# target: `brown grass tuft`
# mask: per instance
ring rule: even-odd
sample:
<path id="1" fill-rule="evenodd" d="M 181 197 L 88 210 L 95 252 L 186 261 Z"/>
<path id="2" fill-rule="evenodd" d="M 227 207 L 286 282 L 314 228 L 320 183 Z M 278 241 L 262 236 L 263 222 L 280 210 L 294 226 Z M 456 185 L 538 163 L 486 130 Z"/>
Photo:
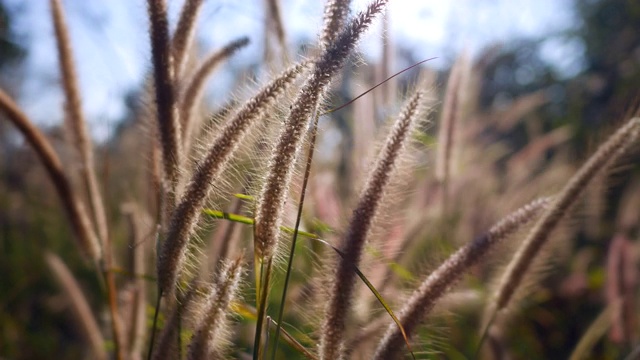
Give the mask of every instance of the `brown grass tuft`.
<path id="1" fill-rule="evenodd" d="M 442 186 L 442 202 L 443 212 L 446 213 L 446 207 L 448 203 L 448 187 L 451 174 L 451 170 L 453 159 L 453 154 L 456 138 L 456 128 L 462 119 L 464 102 L 468 88 L 468 79 L 470 71 L 470 61 L 464 53 L 458 59 L 453 66 L 447 84 L 447 88 L 445 93 L 439 126 L 435 170 L 436 177 Z"/>
<path id="2" fill-rule="evenodd" d="M 323 27 L 320 37 L 320 44 L 322 48 L 328 47 L 337 37 L 343 29 L 345 21 L 347 20 L 349 13 L 350 0 L 328 0 L 325 5 Z"/>
<path id="3" fill-rule="evenodd" d="M 204 0 L 186 0 L 182 8 L 175 32 L 171 42 L 171 53 L 173 57 L 173 71 L 177 79 L 183 75 L 183 69 L 189 48 L 191 46 L 195 31 L 199 14 Z"/>
<path id="4" fill-rule="evenodd" d="M 66 123 L 69 128 L 73 146 L 79 155 L 81 164 L 80 171 L 91 207 L 92 216 L 99 238 L 102 243 L 103 248 L 109 248 L 107 221 L 102 197 L 99 190 L 99 186 L 96 177 L 92 142 L 86 128 L 86 123 L 83 115 L 77 77 L 72 57 L 72 51 L 68 31 L 61 0 L 50 0 L 51 10 L 55 31 L 59 64 L 62 77 L 62 82 L 66 100 Z"/>

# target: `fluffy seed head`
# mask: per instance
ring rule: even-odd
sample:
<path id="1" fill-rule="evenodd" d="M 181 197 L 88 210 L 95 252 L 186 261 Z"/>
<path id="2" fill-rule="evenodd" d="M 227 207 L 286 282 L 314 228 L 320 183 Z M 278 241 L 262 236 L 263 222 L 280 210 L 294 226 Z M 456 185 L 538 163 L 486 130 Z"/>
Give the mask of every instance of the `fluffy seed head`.
<path id="1" fill-rule="evenodd" d="M 322 327 L 321 350 L 321 359 L 336 359 L 343 356 L 343 344 L 346 314 L 349 312 L 355 279 L 354 265 L 358 267 L 364 246 L 389 181 L 393 173 L 395 163 L 401 155 L 416 123 L 420 119 L 425 96 L 424 92 L 419 90 L 409 99 L 387 138 L 374 167 L 369 176 L 356 208 L 353 213 L 343 244 L 344 255 L 339 261 L 334 280 L 331 297 L 325 310 L 325 320 Z"/>
<path id="2" fill-rule="evenodd" d="M 324 14 L 324 23 L 320 38 L 320 44 L 324 49 L 331 44 L 339 34 L 343 27 L 348 15 L 349 11 L 350 0 L 328 0 L 325 5 Z"/>
<path id="3" fill-rule="evenodd" d="M 206 299 L 205 312 L 200 320 L 195 327 L 195 333 L 189 346 L 188 359 L 207 359 L 212 354 L 221 354 L 220 343 L 221 345 L 220 337 L 224 331 L 225 321 L 229 312 L 228 307 L 235 297 L 238 289 L 243 269 L 242 266 L 243 261 L 242 256 L 231 262 L 225 265 L 219 274 L 216 283 L 212 286 Z"/>
<path id="4" fill-rule="evenodd" d="M 194 109 L 201 98 L 207 80 L 214 72 L 224 60 L 230 57 L 242 48 L 249 44 L 249 39 L 245 36 L 229 43 L 221 49 L 212 54 L 198 67 L 185 88 L 181 96 L 180 112 L 180 119 L 182 122 L 182 137 L 185 144 L 184 148 L 188 151 L 194 124 L 193 114 Z"/>
<path id="5" fill-rule="evenodd" d="M 452 68 L 448 81 L 442 109 L 442 113 L 439 125 L 437 154 L 436 163 L 436 176 L 439 181 L 443 182 L 447 182 L 450 175 L 452 158 L 452 151 L 454 146 L 455 136 L 455 131 L 457 124 L 461 119 L 463 104 L 468 85 L 467 80 L 469 73 L 468 67 L 470 63 L 466 56 L 462 55 L 456 62 Z"/>
<path id="6" fill-rule="evenodd" d="M 148 13 L 150 21 L 150 37 L 152 56 L 157 116 L 159 132 L 162 148 L 162 156 L 164 171 L 168 184 L 166 205 L 169 209 L 173 208 L 180 179 L 179 168 L 181 164 L 180 137 L 180 125 L 175 104 L 174 77 L 169 40 L 169 29 L 167 15 L 167 8 L 165 0 L 148 0 Z"/>
<path id="7" fill-rule="evenodd" d="M 637 139 L 640 132 L 640 118 L 633 118 L 616 132 L 603 144 L 599 148 L 570 180 L 565 187 L 555 199 L 554 203 L 541 217 L 518 250 L 503 276 L 496 295 L 496 310 L 505 308 L 534 259 L 548 239 L 550 234 L 593 179 L 606 168 L 606 165 L 615 162 Z"/>
<path id="8" fill-rule="evenodd" d="M 359 14 L 341 34 L 337 39 L 320 57 L 316 62 L 312 75 L 304 85 L 294 103 L 279 136 L 275 149 L 268 166 L 268 172 L 265 183 L 260 193 L 255 221 L 254 247 L 258 256 L 262 258 L 270 258 L 275 251 L 287 193 L 290 185 L 295 160 L 302 145 L 305 130 L 311 117 L 317 110 L 319 101 L 332 78 L 338 71 L 362 35 L 370 25 L 376 15 L 383 11 L 387 0 L 378 0 L 369 5 L 367 10 Z"/>
<path id="9" fill-rule="evenodd" d="M 192 41 L 196 24 L 204 0 L 187 0 L 184 4 L 178 22 L 175 33 L 171 42 L 171 50 L 174 62 L 174 72 L 179 78 L 182 73 L 182 68 L 185 62 L 187 52 Z"/>
<path id="10" fill-rule="evenodd" d="M 432 309 L 436 301 L 442 297 L 451 286 L 473 265 L 480 261 L 493 246 L 515 232 L 519 228 L 532 220 L 550 204 L 549 198 L 542 198 L 534 201 L 509 215 L 497 223 L 486 233 L 460 249 L 452 255 L 433 272 L 426 279 L 417 290 L 415 290 L 398 316 L 407 336 L 411 336 L 415 331 L 428 312 Z M 400 330 L 395 323 L 390 323 L 388 328 L 376 351 L 375 359 L 390 359 L 403 349 L 404 339 Z"/>
<path id="11" fill-rule="evenodd" d="M 158 275 L 160 288 L 167 292 L 171 292 L 175 284 L 178 272 L 182 269 L 186 254 L 186 246 L 200 216 L 201 209 L 212 188 L 213 184 L 235 152 L 239 144 L 255 122 L 263 117 L 265 109 L 277 99 L 296 78 L 303 68 L 305 63 L 293 66 L 261 90 L 256 96 L 249 100 L 223 128 L 205 155 L 196 165 L 194 173 L 170 220 L 169 230 L 160 250 L 158 258 Z"/>

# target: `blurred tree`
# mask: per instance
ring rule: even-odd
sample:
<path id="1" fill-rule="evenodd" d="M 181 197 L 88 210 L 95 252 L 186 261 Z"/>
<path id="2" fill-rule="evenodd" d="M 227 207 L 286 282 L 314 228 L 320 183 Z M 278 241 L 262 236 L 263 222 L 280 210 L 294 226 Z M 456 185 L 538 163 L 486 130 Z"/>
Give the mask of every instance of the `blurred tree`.
<path id="1" fill-rule="evenodd" d="M 576 10 L 582 22 L 581 30 L 575 34 L 583 41 L 585 48 L 585 59 L 586 68 L 583 76 L 579 77 L 582 91 L 578 94 L 584 105 L 582 115 L 586 124 L 596 126 L 608 121 L 613 121 L 635 110 L 638 92 L 637 84 L 640 79 L 640 34 L 637 30 L 640 25 L 640 2 L 629 0 L 578 0 L 576 4 Z"/>
<path id="2" fill-rule="evenodd" d="M 553 39 L 521 39 L 497 50 L 493 47 L 482 54 L 479 65 L 482 77 L 479 107 L 484 110 L 493 105 L 503 105 L 519 95 L 541 89 L 548 89 L 549 105 L 541 108 L 541 117 L 556 125 L 563 123 L 573 123 L 577 132 L 574 144 L 579 153 L 584 152 L 588 137 L 604 125 L 618 121 L 636 111 L 638 94 L 637 85 L 640 78 L 640 34 L 637 30 L 640 25 L 640 2 L 629 0 L 576 0 L 574 4 L 577 25 L 570 30 L 555 35 Z M 581 70 L 569 77 L 554 70 L 555 64 L 550 64 L 542 58 L 543 48 L 563 46 L 570 48 L 569 44 L 578 44 L 577 49 L 571 56 L 580 58 Z"/>
<path id="3" fill-rule="evenodd" d="M 7 65 L 12 63 L 17 59 L 24 55 L 24 48 L 17 43 L 15 34 L 11 26 L 11 19 L 8 11 L 3 1 L 0 1 L 0 71 Z"/>

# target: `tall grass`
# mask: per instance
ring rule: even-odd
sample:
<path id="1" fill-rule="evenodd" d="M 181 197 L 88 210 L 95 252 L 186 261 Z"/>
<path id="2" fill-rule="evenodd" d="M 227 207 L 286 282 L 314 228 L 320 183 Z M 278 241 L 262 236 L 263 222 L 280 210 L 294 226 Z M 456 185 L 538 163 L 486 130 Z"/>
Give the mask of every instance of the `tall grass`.
<path id="1" fill-rule="evenodd" d="M 357 109 L 331 102 L 332 86 L 352 60 L 359 41 L 384 13 L 387 0 L 373 0 L 350 16 L 351 1 L 327 0 L 317 44 L 302 57 L 289 53 L 282 9 L 277 0 L 266 1 L 268 30 L 278 40 L 285 70 L 260 84 L 252 96 L 209 118 L 199 118 L 205 84 L 215 69 L 250 41 L 241 37 L 199 62 L 190 51 L 203 1 L 185 0 L 174 34 L 170 32 L 166 0 L 147 0 L 151 54 L 149 87 L 143 91 L 149 99 L 145 132 L 133 127 L 120 134 L 123 156 L 109 164 L 114 168 L 132 162 L 150 164 L 150 171 L 122 171 L 144 185 L 154 202 L 140 196 L 111 198 L 122 208 L 117 217 L 103 202 L 112 183 L 96 176 L 95 152 L 82 111 L 82 100 L 90 91 L 79 86 L 61 0 L 50 0 L 65 100 L 68 141 L 78 168 L 60 159 L 65 156 L 5 92 L 0 91 L 0 112 L 19 130 L 38 157 L 57 193 L 80 253 L 94 264 L 103 299 L 93 304 L 61 257 L 39 249 L 71 307 L 80 336 L 78 345 L 94 358 L 138 359 L 281 358 L 339 359 L 348 358 L 431 358 L 430 352 L 498 357 L 502 354 L 522 354 L 517 338 L 507 336 L 507 322 L 497 321 L 498 315 L 512 309 L 516 323 L 518 306 L 535 306 L 513 295 L 542 278 L 527 275 L 536 265 L 570 239 L 571 229 L 562 234 L 555 229 L 580 220 L 574 214 L 589 184 L 598 177 L 605 182 L 637 148 L 640 119 L 627 120 L 578 170 L 562 156 L 566 127 L 533 139 L 521 153 L 496 155 L 496 147 L 504 146 L 497 136 L 488 145 L 482 131 L 504 131 L 504 121 L 490 116 L 481 124 L 469 98 L 478 92 L 472 57 L 462 55 L 452 68 L 441 105 L 435 100 L 439 92 L 423 80 L 408 91 L 400 112 L 383 127 L 367 117 L 383 105 L 368 96 L 357 97 Z M 338 129 L 353 148 L 370 149 L 368 159 L 350 159 L 351 163 L 369 162 L 370 170 L 364 178 L 351 177 L 349 184 L 358 196 L 340 196 L 334 185 L 345 170 L 328 156 L 314 157 L 322 139 L 322 129 Z M 616 321 L 637 292 L 627 270 L 624 286 L 613 286 L 610 303 L 576 345 L 576 354 L 594 346 L 613 322 L 629 347 L 636 346 L 638 332 L 633 322 Z M 521 108 L 533 95 L 515 100 L 510 110 L 518 120 L 543 102 Z M 625 204 L 624 231 L 632 233 L 638 224 Z M 124 140 L 129 133 L 148 137 L 127 148 Z M 447 342 L 439 332 L 444 318 L 454 334 Z M 465 325 L 437 310 L 464 314 Z M 334 119 L 349 116 L 349 126 L 339 129 Z M 348 134 L 375 133 L 380 142 Z M 509 264 L 504 270 L 495 264 L 501 259 Z M 489 286 L 492 271 L 498 287 Z M 192 72 L 186 62 L 200 63 Z M 299 154 L 307 146 L 309 153 L 305 159 Z M 559 154 L 546 158 L 549 148 Z M 612 265 L 613 279 L 621 276 Z M 626 267 L 634 258 L 624 256 Z M 211 236 L 218 244 L 206 244 Z M 502 173 L 496 164 L 506 164 Z"/>

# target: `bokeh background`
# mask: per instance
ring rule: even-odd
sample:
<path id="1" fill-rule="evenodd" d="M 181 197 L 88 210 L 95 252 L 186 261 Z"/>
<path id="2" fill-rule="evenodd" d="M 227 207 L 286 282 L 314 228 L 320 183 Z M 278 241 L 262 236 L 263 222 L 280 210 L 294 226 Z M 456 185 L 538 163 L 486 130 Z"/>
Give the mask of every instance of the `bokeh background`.
<path id="1" fill-rule="evenodd" d="M 473 59 L 474 86 L 466 121 L 482 124 L 467 152 L 472 153 L 493 149 L 487 141 L 505 146 L 500 154 L 487 161 L 487 167 L 460 173 L 459 187 L 485 173 L 499 180 L 511 166 L 510 158 L 538 138 L 550 134 L 526 176 L 535 184 L 535 174 L 577 166 L 613 128 L 637 112 L 640 77 L 640 3 L 630 0 L 565 0 L 475 1 L 394 0 L 384 21 L 374 28 L 361 44 L 361 67 L 347 69 L 332 101 L 337 105 L 365 90 L 388 75 L 426 58 L 437 58 L 422 66 L 432 72 L 440 100 L 452 64 L 463 51 Z M 82 354 L 76 345 L 80 336 L 67 317 L 66 304 L 42 260 L 44 249 L 61 254 L 83 286 L 98 315 L 105 317 L 94 272 L 79 257 L 57 199 L 34 154 L 7 121 L 0 121 L 0 359 L 62 358 L 76 358 Z M 98 147 L 96 152 L 114 238 L 126 239 L 126 222 L 121 220 L 120 203 L 126 199 L 142 198 L 140 180 L 145 166 L 130 157 L 137 139 L 128 134 L 136 126 L 150 64 L 145 1 L 139 0 L 88 1 L 65 0 L 66 9 L 86 116 Z M 542 358 L 565 358 L 606 301 L 611 269 L 606 268 L 613 238 L 622 237 L 620 248 L 636 254 L 638 237 L 639 182 L 638 156 L 634 156 L 612 174 L 594 201 L 585 205 L 572 231 L 572 252 L 545 283 L 545 292 L 538 293 L 537 305 L 524 312 L 522 325 L 513 330 L 522 341 L 515 354 L 537 353 Z M 0 87 L 13 96 L 38 126 L 45 130 L 65 158 L 63 122 L 64 110 L 48 4 L 43 1 L 1 0 L 0 5 Z M 206 1 L 197 28 L 196 54 L 204 55 L 240 36 L 248 36 L 251 42 L 209 82 L 205 106 L 208 112 L 215 112 L 271 73 L 269 42 L 273 45 L 263 1 L 211 1 Z M 322 2 L 314 0 L 281 0 L 289 52 L 303 54 L 314 45 L 322 17 Z M 336 162 L 338 194 L 351 197 L 346 187 L 355 174 L 346 169 L 348 161 L 332 154 L 354 149 L 354 132 L 339 126 L 352 115 L 337 114 L 337 127 L 327 129 L 320 159 Z M 629 318 L 597 345 L 594 356 L 602 358 L 620 358 L 638 345 L 637 308 L 630 299 Z M 625 260 L 631 270 L 626 273 L 622 292 L 633 298 L 637 295 L 637 255 Z M 510 193 L 504 189 L 521 185 L 498 181 L 475 191 L 485 199 Z M 458 347 L 470 349 L 475 337 L 463 335 L 464 326 L 452 326 L 451 337 Z M 479 214 L 460 215 L 461 234 L 471 234 L 477 225 Z M 182 1 L 169 1 L 170 23 L 174 26 Z M 403 86 L 417 75 L 411 71 L 395 80 Z M 393 100 L 378 93 L 377 106 Z M 353 9 L 359 9 L 367 1 L 354 1 Z M 521 193 L 527 193 L 532 185 L 522 185 Z M 597 221 L 590 217 L 596 207 Z M 388 114 L 382 108 L 376 116 Z"/>

